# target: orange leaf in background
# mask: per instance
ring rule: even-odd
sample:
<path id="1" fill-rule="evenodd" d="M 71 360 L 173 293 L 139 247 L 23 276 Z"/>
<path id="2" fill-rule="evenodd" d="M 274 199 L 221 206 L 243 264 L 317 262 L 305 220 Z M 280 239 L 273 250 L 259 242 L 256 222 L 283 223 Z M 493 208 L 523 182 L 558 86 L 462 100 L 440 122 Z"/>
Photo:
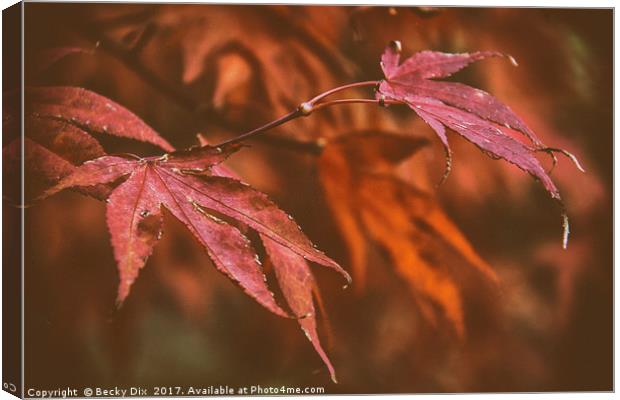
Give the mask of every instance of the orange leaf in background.
<path id="1" fill-rule="evenodd" d="M 449 268 L 443 260 L 442 254 L 451 250 L 459 254 L 466 262 L 480 271 L 490 280 L 497 282 L 497 276 L 488 264 L 479 256 L 465 237 L 437 203 L 435 198 L 396 176 L 393 170 L 396 165 L 429 143 L 424 139 L 390 134 L 367 133 L 345 136 L 327 145 L 319 161 L 320 175 L 328 202 L 349 248 L 351 261 L 357 284 L 362 290 L 366 283 L 366 236 L 370 238 L 387 252 L 397 272 L 409 285 L 424 317 L 435 325 L 438 315 L 434 306 L 438 306 L 444 316 L 453 326 L 460 338 L 464 337 L 465 333 L 462 300 L 458 285 L 452 278 Z"/>
<path id="2" fill-rule="evenodd" d="M 287 7 L 267 6 L 254 9 L 223 6 L 204 7 L 200 5 L 181 7 L 163 5 L 149 8 L 148 13 L 140 7 L 128 7 L 121 14 L 104 17 L 107 7 L 97 14 L 90 15 L 95 24 L 102 26 L 112 38 L 119 41 L 128 36 L 141 36 L 147 27 L 151 27 L 149 42 L 153 48 L 144 48 L 144 57 L 150 56 L 149 50 L 155 49 L 159 59 L 164 51 L 174 49 L 180 62 L 175 71 L 159 71 L 171 73 L 185 86 L 202 89 L 199 93 L 202 106 L 215 109 L 219 113 L 246 111 L 249 106 L 255 112 L 278 115 L 298 105 L 299 100 L 313 95 L 318 87 L 327 89 L 337 83 L 334 74 L 350 73 L 355 66 L 343 56 L 334 43 L 342 25 L 346 25 L 346 13 L 332 7 L 305 10 L 304 14 L 297 14 Z M 340 24 L 325 20 L 325 13 L 340 20 Z M 134 22 L 117 25 L 112 22 L 121 19 Z"/>
<path id="3" fill-rule="evenodd" d="M 179 86 L 188 95 L 186 107 L 207 122 L 198 129 L 207 131 L 212 141 L 218 129 L 228 133 L 240 131 L 281 115 L 297 107 L 300 101 L 353 78 L 357 66 L 337 47 L 338 35 L 347 22 L 348 15 L 344 9 L 332 7 L 303 8 L 303 13 L 283 6 L 264 6 L 256 8 L 244 8 L 221 6 L 206 7 L 190 5 L 182 7 L 164 5 L 149 8 L 147 13 L 142 7 L 128 7 L 112 13 L 105 7 L 84 17 L 103 31 L 108 39 L 116 43 L 124 43 L 126 37 L 141 36 L 147 27 L 151 27 L 147 45 L 140 49 L 140 57 L 154 72 Z M 325 110 L 326 120 L 310 119 L 292 122 L 289 136 L 301 141 L 317 139 L 318 132 L 322 136 L 334 135 L 334 123 L 351 124 L 345 110 Z"/>

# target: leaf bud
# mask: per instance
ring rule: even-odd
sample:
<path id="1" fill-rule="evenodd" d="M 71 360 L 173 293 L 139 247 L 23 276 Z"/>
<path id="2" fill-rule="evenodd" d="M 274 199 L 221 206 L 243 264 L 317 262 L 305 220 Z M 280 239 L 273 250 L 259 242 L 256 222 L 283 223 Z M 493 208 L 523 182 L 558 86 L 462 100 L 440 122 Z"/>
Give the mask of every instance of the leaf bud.
<path id="1" fill-rule="evenodd" d="M 385 100 L 386 100 L 384 95 L 382 93 L 379 97 L 378 102 L 379 100 L 379 106 L 383 107 L 387 107 L 386 106 Z"/>
<path id="2" fill-rule="evenodd" d="M 311 114 L 313 110 L 313 106 L 311 103 L 305 102 L 299 105 L 298 109 L 303 116 L 307 116 Z"/>

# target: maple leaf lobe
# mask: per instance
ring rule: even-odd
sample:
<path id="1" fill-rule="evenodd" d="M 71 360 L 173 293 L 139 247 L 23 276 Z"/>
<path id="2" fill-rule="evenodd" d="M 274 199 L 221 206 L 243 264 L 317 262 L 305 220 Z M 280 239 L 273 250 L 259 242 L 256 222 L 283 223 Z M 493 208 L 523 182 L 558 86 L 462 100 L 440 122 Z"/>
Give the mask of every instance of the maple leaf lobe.
<path id="1" fill-rule="evenodd" d="M 107 134 L 140 141 L 150 143 L 167 151 L 172 151 L 173 147 L 141 119 L 119 104 L 105 97 L 86 89 L 75 87 L 60 86 L 56 87 L 33 87 L 25 89 L 26 114 L 44 118 L 60 120 L 76 126 L 84 130 L 102 134 Z"/>

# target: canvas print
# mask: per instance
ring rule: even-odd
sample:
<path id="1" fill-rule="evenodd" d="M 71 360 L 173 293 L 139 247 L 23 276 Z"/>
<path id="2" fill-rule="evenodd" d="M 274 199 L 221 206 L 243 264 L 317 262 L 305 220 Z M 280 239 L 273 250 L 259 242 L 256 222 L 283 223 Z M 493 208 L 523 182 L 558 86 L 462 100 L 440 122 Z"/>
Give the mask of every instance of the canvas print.
<path id="1" fill-rule="evenodd" d="M 613 9 L 440 7 L 24 2 L 3 11 L 3 347 L 3 390 L 21 397 L 71 397 L 301 395 L 583 391 L 613 391 L 613 246 L 612 241 L 613 89 Z"/>

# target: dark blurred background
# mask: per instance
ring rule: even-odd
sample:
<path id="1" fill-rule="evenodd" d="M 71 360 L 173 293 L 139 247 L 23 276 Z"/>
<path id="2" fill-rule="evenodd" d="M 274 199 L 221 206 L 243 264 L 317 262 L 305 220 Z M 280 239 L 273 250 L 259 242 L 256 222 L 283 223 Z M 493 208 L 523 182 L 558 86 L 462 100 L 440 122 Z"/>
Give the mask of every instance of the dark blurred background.
<path id="1" fill-rule="evenodd" d="M 434 145 L 398 170 L 401 178 L 435 193 L 437 200 L 502 279 L 499 289 L 457 258 L 446 265 L 462 294 L 466 336 L 459 340 L 448 321 L 431 324 L 421 314 L 410 284 L 397 273 L 385 251 L 368 239 L 366 287 L 342 290 L 339 276 L 313 265 L 327 312 L 320 325 L 321 339 L 336 368 L 340 383 L 332 384 L 324 367 L 295 322 L 269 314 L 214 269 L 203 251 L 181 224 L 166 214 L 165 233 L 120 311 L 114 308 L 117 274 L 105 221 L 105 203 L 67 191 L 26 210 L 26 295 L 26 387 L 174 385 L 263 385 L 326 386 L 327 393 L 371 393 L 612 390 L 612 159 L 612 9 L 323 7 L 25 3 L 27 84 L 82 86 L 110 98 L 133 111 L 179 148 L 195 144 L 197 132 L 214 142 L 234 136 L 284 114 L 321 91 L 357 80 L 380 79 L 379 56 L 388 40 L 401 40 L 405 56 L 424 49 L 454 52 L 496 50 L 516 57 L 519 68 L 503 60 L 486 60 L 459 73 L 453 78 L 487 90 L 513 108 L 549 146 L 566 148 L 578 156 L 588 173 L 581 174 L 564 158 L 552 174 L 563 195 L 573 227 L 568 249 L 561 249 L 561 222 L 558 208 L 539 185 L 515 167 L 489 158 L 453 133 L 450 137 L 455 155 L 452 174 L 440 189 L 433 188 L 443 172 L 443 152 L 431 130 L 405 109 L 386 110 L 360 105 L 338 108 L 296 121 L 261 139 L 230 159 L 229 166 L 294 216 L 310 238 L 348 270 L 349 251 L 327 203 L 317 171 L 317 157 L 307 146 L 358 130 L 385 129 L 432 138 Z M 59 46 L 76 46 L 93 51 L 64 58 L 41 75 L 33 61 L 42 50 Z M 107 151 L 147 154 L 153 150 L 139 144 L 101 139 Z"/>

